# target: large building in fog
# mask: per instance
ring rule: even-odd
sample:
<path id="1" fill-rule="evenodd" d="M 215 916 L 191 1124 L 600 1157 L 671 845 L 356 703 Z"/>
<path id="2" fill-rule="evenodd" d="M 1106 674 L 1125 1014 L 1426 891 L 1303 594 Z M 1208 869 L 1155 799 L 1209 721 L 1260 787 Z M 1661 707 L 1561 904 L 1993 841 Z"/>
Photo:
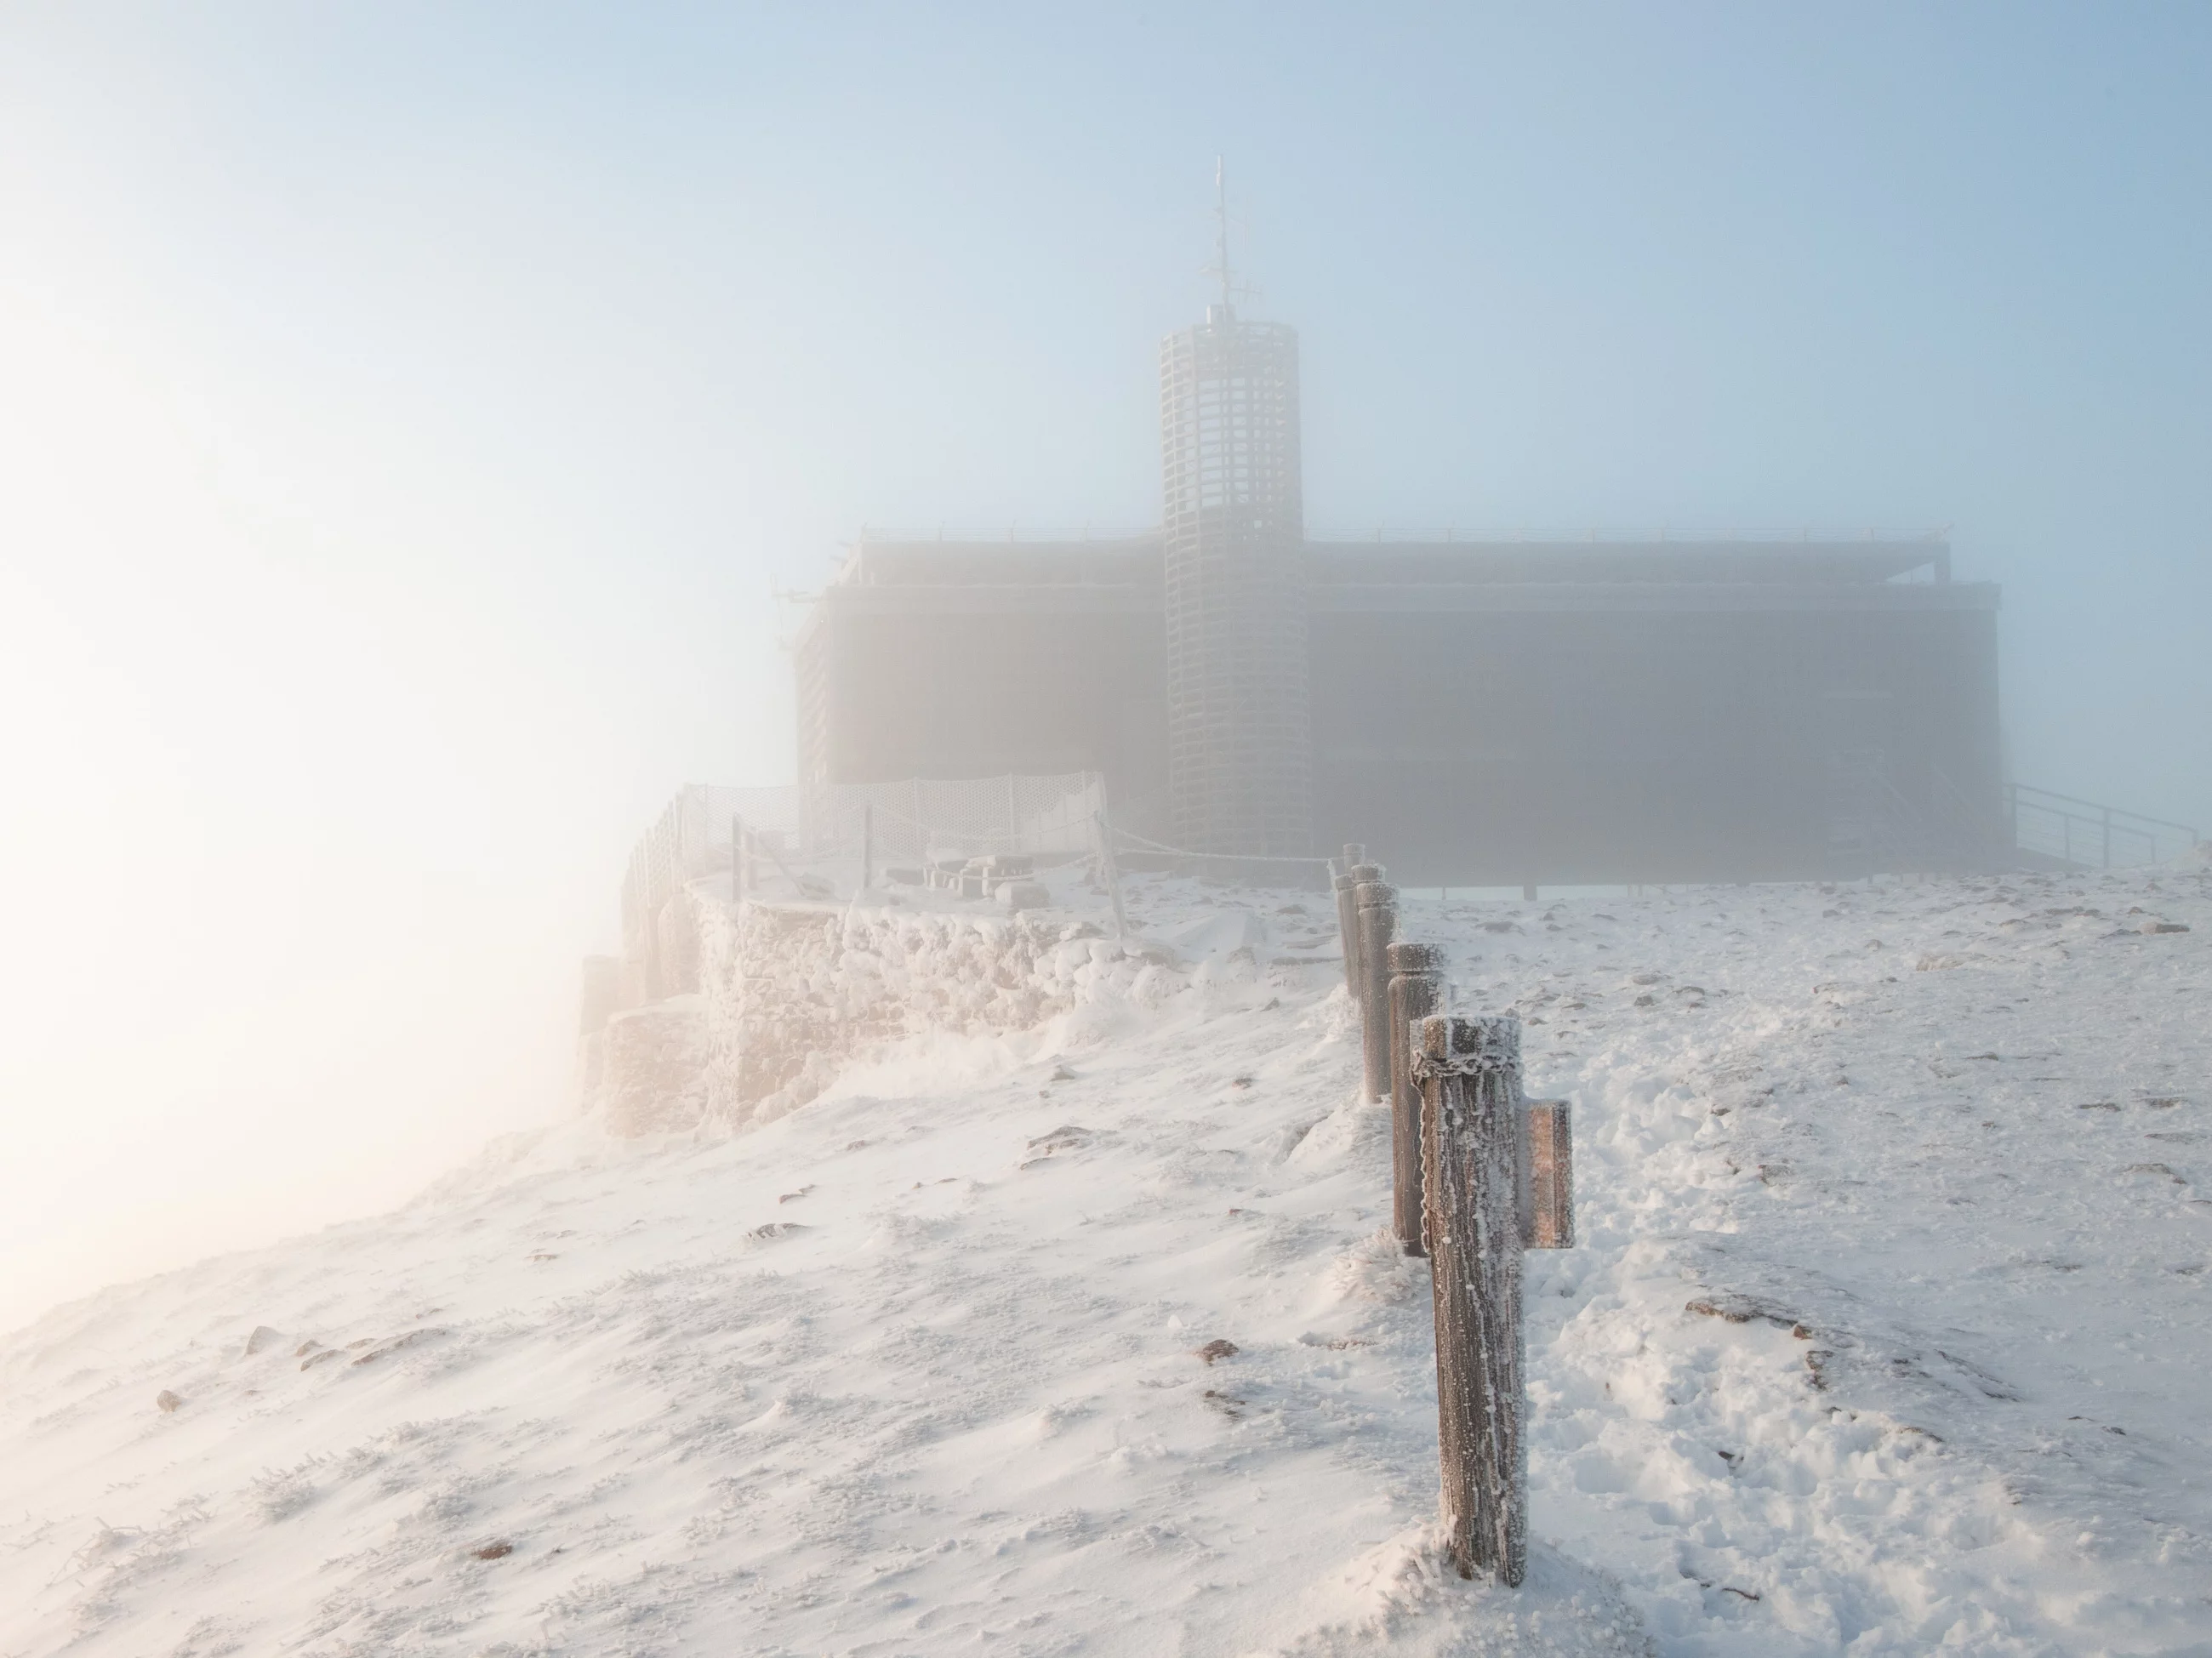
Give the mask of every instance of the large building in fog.
<path id="1" fill-rule="evenodd" d="M 1104 773 L 1116 820 L 1175 847 L 1214 853 L 1297 855 L 1364 841 L 1407 883 L 1459 884 L 1785 878 L 1987 864 L 2010 843 L 2000 803 L 1995 586 L 1954 582 L 1941 535 L 1309 538 L 1303 526 L 1296 333 L 1237 318 L 1225 302 L 1162 348 L 1163 525 L 1133 537 L 862 537 L 811 610 L 796 649 L 802 782 L 865 782 L 1093 769 Z"/>

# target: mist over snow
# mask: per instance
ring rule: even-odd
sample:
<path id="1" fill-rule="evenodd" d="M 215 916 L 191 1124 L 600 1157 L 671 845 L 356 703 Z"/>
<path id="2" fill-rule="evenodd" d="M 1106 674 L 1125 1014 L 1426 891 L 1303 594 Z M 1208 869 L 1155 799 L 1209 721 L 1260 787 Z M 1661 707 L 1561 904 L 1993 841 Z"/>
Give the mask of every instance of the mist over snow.
<path id="1" fill-rule="evenodd" d="M 1168 685 L 1234 686 L 1281 753 L 1213 748 L 1224 799 L 1264 771 L 1288 802 L 1275 852 L 1306 846 L 1295 730 L 1379 808 L 1346 833 L 1425 883 L 1474 838 L 1425 766 L 1491 767 L 1459 799 L 1668 878 L 2107 859 L 2114 828 L 2154 864 L 2212 826 L 2212 9 L 2025 6 L 1121 9 L 326 3 L 0 7 L 0 1658 L 760 1654 L 2210 1654 L 2212 908 L 2203 849 L 2157 868 L 1407 901 L 1401 935 L 1446 949 L 1456 1011 L 1522 1015 L 1532 1090 L 1574 1101 L 1579 1247 L 1527 1257 L 1533 1575 L 1510 1595 L 1440 1565 L 1430 1280 L 1390 1243 L 1387 1118 L 1365 1105 L 1326 897 L 1133 876 L 1127 952 L 1097 894 L 1057 871 L 1019 974 L 949 896 L 873 970 L 793 945 L 786 1043 L 750 1122 L 635 1140 L 579 1108 L 609 1009 L 653 1015 L 679 1069 L 727 1035 L 656 952 L 701 862 L 623 916 L 622 872 L 678 788 L 958 777 L 1113 767 L 1081 745 L 1157 748 L 1163 776 L 1082 829 L 1174 841 Z M 1342 651 L 1314 723 L 1235 664 L 1166 673 L 1165 553 L 1122 585 L 1048 572 L 1035 614 L 1119 616 L 1151 665 L 1004 625 L 1015 550 L 1155 542 L 1206 471 L 1164 449 L 1160 345 L 1226 298 L 1232 244 L 1237 325 L 1277 337 L 1279 395 L 1243 405 L 1275 447 L 1281 546 L 1411 550 L 1391 602 L 1463 676 L 1373 677 L 1426 724 L 1369 732 L 1344 685 L 1389 651 Z M 1496 548 L 1659 550 L 1705 593 L 1528 597 L 1596 630 L 1547 635 L 1488 590 L 1547 586 L 1507 557 L 1449 605 L 1429 579 L 1489 532 Z M 1930 688 L 1972 703 L 1978 770 L 1917 774 L 1978 838 L 1888 841 L 1831 797 L 1887 790 Z M 1754 544 L 1782 568 L 1833 545 L 1891 635 L 1810 582 L 1788 607 L 1833 630 L 1761 637 L 1779 677 L 1740 673 L 1692 614 L 1764 615 L 1722 572 Z M 808 618 L 842 570 L 856 623 L 817 689 L 913 763 L 817 764 L 799 740 Z M 970 623 L 908 656 L 876 629 L 896 525 Z M 1976 598 L 1972 657 L 1891 647 L 1954 600 Z M 1543 719 L 1483 723 L 1510 656 L 1485 635 L 1544 655 L 1512 687 Z M 1808 859 L 1735 868 L 1759 818 L 1786 824 Z M 1798 685 L 1796 771 L 1778 767 L 1781 677 Z M 1183 427 L 1256 453 L 1193 393 Z M 1316 636 L 1268 598 L 1282 665 Z M 2018 786 L 2039 791 L 2054 847 L 2021 828 Z"/>
<path id="2" fill-rule="evenodd" d="M 2212 1575 L 2201 1394 L 2211 1217 L 2212 878 L 2168 872 L 1699 890 L 1543 904 L 1407 902 L 1404 932 L 1443 943 L 1462 1005 L 1522 1012 L 1531 1088 L 1576 1101 L 1579 1247 L 1527 1257 L 1534 1573 L 1519 1594 L 1461 1583 L 1436 1555 L 1435 1399 L 1426 1272 L 1389 1237 L 1388 1109 L 1355 1103 L 1358 1042 L 1337 964 L 1300 962 L 1328 932 L 1308 898 L 1133 880 L 1133 914 L 1188 956 L 1025 1035 L 905 1037 L 861 1058 L 811 1105 L 738 1136 L 617 1143 L 588 1121 L 510 1140 L 398 1212 L 115 1290 L 58 1310 L 0 1345 L 0 1649 L 33 1653 L 887 1651 L 1693 1654 L 2182 1652 L 2202 1643 Z"/>

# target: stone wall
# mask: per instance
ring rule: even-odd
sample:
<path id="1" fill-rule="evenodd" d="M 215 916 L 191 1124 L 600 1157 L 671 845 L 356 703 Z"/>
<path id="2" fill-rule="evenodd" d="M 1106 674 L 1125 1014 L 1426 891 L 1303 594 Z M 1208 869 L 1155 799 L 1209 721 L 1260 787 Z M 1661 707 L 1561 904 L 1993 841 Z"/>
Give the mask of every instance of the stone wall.
<path id="1" fill-rule="evenodd" d="M 586 1108 L 604 1109 L 609 1132 L 626 1136 L 741 1125 L 776 1116 L 814 1098 L 850 1059 L 930 1028 L 965 1035 L 1030 1029 L 1097 996 L 1147 997 L 1182 977 L 1169 962 L 1123 949 L 1091 923 L 1029 912 L 1000 915 L 838 904 L 733 904 L 700 884 L 689 890 L 687 936 L 667 943 L 697 965 L 699 991 L 616 1016 L 597 1038 L 586 1073 Z"/>
<path id="2" fill-rule="evenodd" d="M 690 1129 L 705 1119 L 708 1099 L 708 1037 L 704 997 L 689 994 L 612 1016 L 597 1039 L 595 1084 L 586 1102 L 603 1108 L 608 1132 L 626 1138 Z"/>

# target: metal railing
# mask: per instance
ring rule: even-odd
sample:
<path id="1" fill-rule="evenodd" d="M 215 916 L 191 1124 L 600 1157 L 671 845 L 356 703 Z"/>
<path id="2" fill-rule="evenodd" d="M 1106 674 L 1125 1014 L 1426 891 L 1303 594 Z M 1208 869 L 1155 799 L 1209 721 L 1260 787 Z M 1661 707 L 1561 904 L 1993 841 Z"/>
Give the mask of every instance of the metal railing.
<path id="1" fill-rule="evenodd" d="M 663 906 L 690 881 L 732 867 L 739 823 L 752 848 L 788 872 L 832 862 L 921 862 L 991 853 L 1081 855 L 1096 843 L 1096 822 L 1105 807 L 1104 779 L 1096 772 L 915 780 L 867 785 L 783 786 L 745 788 L 689 784 L 678 791 L 634 850 L 621 891 L 624 950 L 633 960 L 651 961 L 656 950 L 658 919 Z"/>
<path id="2" fill-rule="evenodd" d="M 2006 804 L 2016 847 L 2077 868 L 2110 869 L 2136 867 L 2167 862 L 2198 844 L 2202 837 L 2195 828 L 2027 786 L 2008 785 Z"/>
<path id="3" fill-rule="evenodd" d="M 967 528 L 940 525 L 922 529 L 864 525 L 860 527 L 853 545 L 901 546 L 933 544 L 1081 544 L 1085 543 L 1121 544 L 1162 541 L 1166 532 L 1158 525 L 1142 528 L 1107 526 L 1081 528 L 1006 526 Z"/>
<path id="4" fill-rule="evenodd" d="M 1944 544 L 1948 528 L 1826 528 L 1800 525 L 1780 527 L 1486 527 L 1316 529 L 1307 531 L 1306 541 L 1330 545 L 1450 543 L 1468 544 Z M 1164 539 L 1162 525 L 1075 528 L 1012 525 L 957 527 L 939 525 L 917 528 L 862 525 L 855 534 L 858 544 L 909 545 L 944 542 L 965 544 L 1079 543 L 1139 543 Z"/>
<path id="5" fill-rule="evenodd" d="M 1411 543 L 1417 544 L 1517 544 L 1528 543 L 1612 544 L 1802 544 L 1821 545 L 1871 544 L 1946 544 L 1948 528 L 1918 529 L 1876 528 L 1830 529 L 1804 526 L 1704 528 L 1668 526 L 1650 529 L 1591 527 L 1476 528 L 1449 526 L 1439 529 L 1381 528 L 1360 531 L 1310 529 L 1307 541 L 1332 545 Z"/>

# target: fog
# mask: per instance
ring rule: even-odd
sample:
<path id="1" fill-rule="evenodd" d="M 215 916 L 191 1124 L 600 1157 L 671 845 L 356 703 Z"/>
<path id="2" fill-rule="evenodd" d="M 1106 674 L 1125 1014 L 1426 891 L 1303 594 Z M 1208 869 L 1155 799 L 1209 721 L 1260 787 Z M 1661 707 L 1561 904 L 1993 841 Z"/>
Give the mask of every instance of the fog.
<path id="1" fill-rule="evenodd" d="M 1960 579 L 2001 581 L 2007 743 L 2019 779 L 2212 827 L 2205 226 L 2212 19 L 2197 11 L 1880 7 L 1820 15 L 1747 7 L 1134 11 L 1111 21 L 1014 9 L 280 6 L 14 8 L 0 19 L 0 1326 L 101 1284 L 396 1203 L 489 1137 L 567 1114 L 578 957 L 614 945 L 616 890 L 631 841 L 682 781 L 784 781 L 793 764 L 785 592 L 817 586 L 860 525 L 1146 525 L 1158 514 L 1155 342 L 1204 307 L 1213 156 L 1226 155 L 1253 313 L 1296 323 L 1304 344 L 1305 504 L 1313 526 L 1950 526 Z"/>

